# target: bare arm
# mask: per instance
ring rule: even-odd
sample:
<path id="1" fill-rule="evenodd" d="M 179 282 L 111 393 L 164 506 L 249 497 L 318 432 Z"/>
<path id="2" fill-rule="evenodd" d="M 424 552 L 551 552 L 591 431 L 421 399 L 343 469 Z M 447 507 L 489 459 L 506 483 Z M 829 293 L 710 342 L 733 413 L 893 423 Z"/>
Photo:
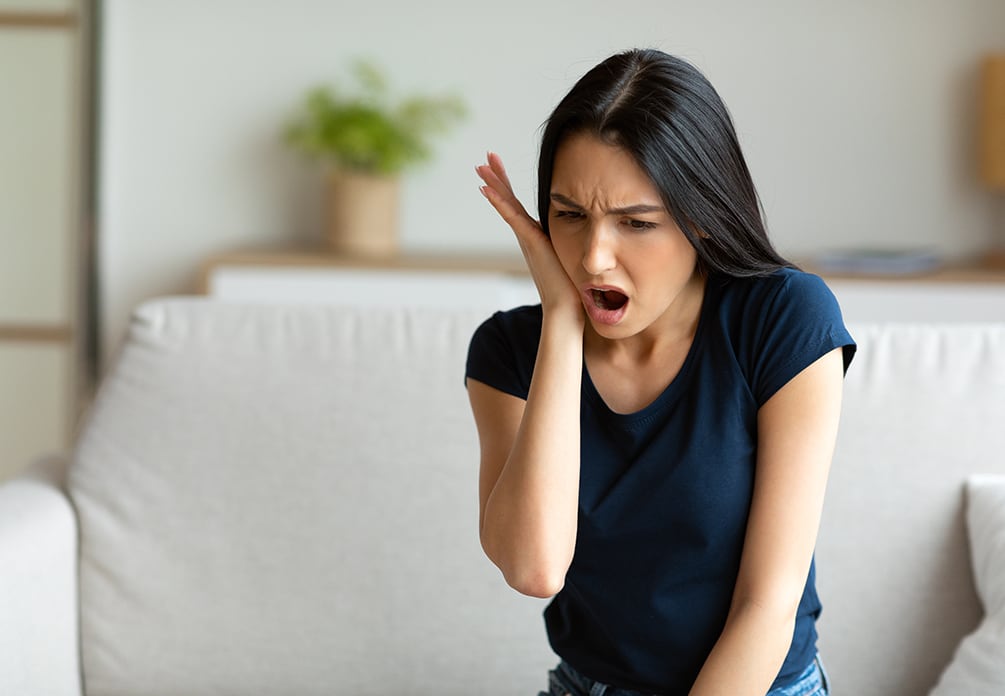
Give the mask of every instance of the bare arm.
<path id="1" fill-rule="evenodd" d="M 481 191 L 514 231 L 541 296 L 544 316 L 534 373 L 526 402 L 474 380 L 468 380 L 468 392 L 479 435 L 481 455 L 479 492 L 480 500 L 480 539 L 487 556 L 498 566 L 509 584 L 522 593 L 546 598 L 560 591 L 574 551 L 577 528 L 580 452 L 580 400 L 584 315 L 579 297 L 539 225 L 530 218 L 514 196 L 500 159 L 490 154 L 488 164 L 476 168 L 485 185 Z"/>
<path id="2" fill-rule="evenodd" d="M 806 582 L 823 507 L 824 493 L 838 427 L 842 388 L 842 350 L 838 348 L 819 359 L 785 385 L 761 407 L 758 416 L 758 440 L 757 467 L 752 502 L 738 578 L 725 629 L 707 659 L 691 692 L 691 696 L 725 694 L 764 696 L 780 669 L 791 643 L 798 605 Z"/>
<path id="3" fill-rule="evenodd" d="M 581 372 L 582 336 L 545 325 L 527 403 L 470 379 L 468 389 L 481 443 L 480 496 L 480 536 L 485 553 L 500 568 L 509 584 L 522 593 L 540 597 L 552 596 L 560 590 L 574 551 L 577 527 L 580 450 L 579 404 Z"/>

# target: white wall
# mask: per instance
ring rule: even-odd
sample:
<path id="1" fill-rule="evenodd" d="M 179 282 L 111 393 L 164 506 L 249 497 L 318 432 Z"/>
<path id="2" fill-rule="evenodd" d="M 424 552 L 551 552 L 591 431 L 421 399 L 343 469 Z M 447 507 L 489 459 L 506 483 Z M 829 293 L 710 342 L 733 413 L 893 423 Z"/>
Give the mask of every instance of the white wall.
<path id="1" fill-rule="evenodd" d="M 934 245 L 953 257 L 974 253 L 991 240 L 993 199 L 976 182 L 973 143 L 977 62 L 982 52 L 1005 49 L 1005 3 L 1000 0 L 764 0 L 650 0 L 476 3 L 459 0 L 353 2 L 291 0 L 104 0 L 99 223 L 103 340 L 106 359 L 120 338 L 131 307 L 150 296 L 190 291 L 201 259 L 227 248 L 320 241 L 320 188 L 316 172 L 280 144 L 277 134 L 306 87 L 338 77 L 350 58 L 375 57 L 401 92 L 459 90 L 473 111 L 466 124 L 442 142 L 435 161 L 408 176 L 404 191 L 402 242 L 407 249 L 516 253 L 516 246 L 478 193 L 473 168 L 488 147 L 503 153 L 522 198 L 532 203 L 538 128 L 558 99 L 585 70 L 612 52 L 632 46 L 655 46 L 690 59 L 706 72 L 733 112 L 777 244 L 784 253 L 797 257 L 840 245 Z"/>

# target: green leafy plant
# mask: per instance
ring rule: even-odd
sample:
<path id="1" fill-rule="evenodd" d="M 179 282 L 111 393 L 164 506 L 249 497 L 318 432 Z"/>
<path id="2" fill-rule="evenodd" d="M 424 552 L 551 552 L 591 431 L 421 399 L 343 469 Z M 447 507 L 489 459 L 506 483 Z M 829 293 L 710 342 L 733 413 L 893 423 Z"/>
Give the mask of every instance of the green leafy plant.
<path id="1" fill-rule="evenodd" d="M 466 107 L 459 97 L 452 95 L 430 97 L 412 96 L 392 104 L 387 83 L 382 71 L 369 62 L 359 61 L 351 67 L 357 88 L 349 92 L 327 86 L 313 88 L 307 93 L 298 115 L 286 126 L 285 137 L 288 144 L 311 156 L 324 159 L 339 167 L 371 174 L 392 175 L 411 165 L 428 159 L 431 155 L 430 137 L 445 132 L 466 115 Z"/>

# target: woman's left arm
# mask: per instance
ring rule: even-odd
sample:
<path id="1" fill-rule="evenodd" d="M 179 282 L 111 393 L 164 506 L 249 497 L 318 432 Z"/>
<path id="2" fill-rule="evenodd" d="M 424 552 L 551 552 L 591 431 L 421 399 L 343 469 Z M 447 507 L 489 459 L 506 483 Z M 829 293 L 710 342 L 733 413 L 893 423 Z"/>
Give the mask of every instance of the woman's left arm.
<path id="1" fill-rule="evenodd" d="M 758 413 L 758 447 L 754 488 L 738 578 L 725 628 L 707 659 L 691 691 L 691 696 L 707 696 L 725 694 L 764 696 L 777 675 L 791 646 L 797 611 L 812 560 L 823 504 L 826 484 L 838 429 L 843 383 L 843 350 L 838 347 L 804 369 L 764 403 Z"/>

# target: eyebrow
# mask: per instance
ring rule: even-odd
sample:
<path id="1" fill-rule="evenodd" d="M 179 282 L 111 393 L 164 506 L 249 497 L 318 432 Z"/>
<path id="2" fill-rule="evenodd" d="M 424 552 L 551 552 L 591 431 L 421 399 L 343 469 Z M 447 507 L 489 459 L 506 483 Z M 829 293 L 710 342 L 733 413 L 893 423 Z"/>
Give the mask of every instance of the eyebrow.
<path id="1" fill-rule="evenodd" d="M 666 211 L 663 205 L 640 204 L 632 205 L 608 210 L 606 214 L 625 215 L 632 215 Z M 584 211 L 583 207 L 571 199 L 561 194 L 556 193 L 552 193 L 550 197 L 552 201 L 574 209 L 578 211 Z"/>

